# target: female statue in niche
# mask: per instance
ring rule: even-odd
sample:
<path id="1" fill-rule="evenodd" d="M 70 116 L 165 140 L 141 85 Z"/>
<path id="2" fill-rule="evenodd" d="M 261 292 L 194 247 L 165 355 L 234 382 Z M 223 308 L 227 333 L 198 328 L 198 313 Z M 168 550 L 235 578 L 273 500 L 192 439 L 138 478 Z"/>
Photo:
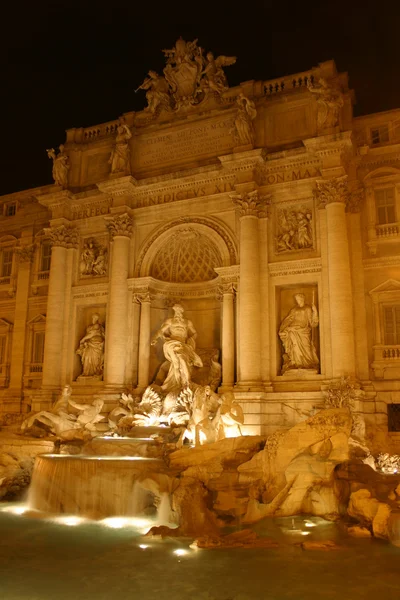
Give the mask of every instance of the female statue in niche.
<path id="1" fill-rule="evenodd" d="M 319 365 L 319 361 L 312 338 L 312 328 L 316 328 L 319 322 L 317 309 L 314 302 L 310 305 L 305 304 L 305 297 L 303 293 L 299 293 L 294 296 L 296 305 L 290 310 L 288 314 L 282 322 L 279 329 L 279 336 L 284 347 L 282 375 L 290 370 L 299 369 L 313 370 L 317 372 Z"/>
<path id="2" fill-rule="evenodd" d="M 79 347 L 76 352 L 76 354 L 80 355 L 83 369 L 82 376 L 87 377 L 94 377 L 101 378 L 103 373 L 104 357 L 104 342 L 105 338 L 104 327 L 99 321 L 99 315 L 95 312 L 92 316 L 92 324 L 87 327 L 85 336 L 80 341 Z"/>

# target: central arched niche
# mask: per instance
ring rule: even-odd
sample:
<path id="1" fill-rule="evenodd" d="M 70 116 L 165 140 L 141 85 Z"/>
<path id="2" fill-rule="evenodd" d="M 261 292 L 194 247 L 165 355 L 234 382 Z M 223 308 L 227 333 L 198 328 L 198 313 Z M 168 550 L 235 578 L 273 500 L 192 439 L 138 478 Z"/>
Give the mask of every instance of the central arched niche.
<path id="1" fill-rule="evenodd" d="M 236 264 L 236 246 L 232 235 L 223 224 L 199 217 L 167 223 L 151 234 L 142 247 L 137 265 L 138 273 L 143 277 L 151 277 L 161 283 L 163 292 L 170 299 L 165 303 L 154 300 L 151 309 L 151 335 L 153 336 L 165 320 L 172 316 L 172 306 L 175 301 L 183 305 L 185 318 L 191 320 L 197 332 L 196 344 L 205 366 L 209 358 L 215 355 L 215 350 L 219 351 L 219 363 L 221 359 L 221 306 L 217 296 L 218 276 L 215 269 Z M 164 360 L 162 350 L 162 343 L 151 347 L 150 366 L 150 381 L 154 378 Z M 196 372 L 194 378 L 202 373 Z"/>
<path id="2" fill-rule="evenodd" d="M 207 235 L 192 227 L 179 228 L 168 237 L 164 244 L 157 252 L 151 265 L 150 274 L 154 278 L 165 282 L 176 283 L 195 283 L 208 281 L 216 278 L 217 274 L 214 269 L 222 266 L 221 254 L 213 241 Z"/>

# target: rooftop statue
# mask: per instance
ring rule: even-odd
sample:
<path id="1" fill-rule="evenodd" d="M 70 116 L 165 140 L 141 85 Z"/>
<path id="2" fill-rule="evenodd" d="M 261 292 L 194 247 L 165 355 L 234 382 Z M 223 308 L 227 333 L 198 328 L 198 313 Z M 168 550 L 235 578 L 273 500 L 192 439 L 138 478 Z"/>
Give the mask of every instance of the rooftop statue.
<path id="1" fill-rule="evenodd" d="M 46 149 L 48 157 L 53 160 L 53 164 L 52 175 L 55 183 L 65 189 L 68 185 L 68 175 L 70 168 L 69 157 L 64 151 L 64 145 L 60 145 L 58 155 L 56 155 L 54 148 Z"/>
<path id="2" fill-rule="evenodd" d="M 236 57 L 220 56 L 216 58 L 210 51 L 204 58 L 202 48 L 197 46 L 197 39 L 192 42 L 187 42 L 180 37 L 173 48 L 163 50 L 167 63 L 163 71 L 163 77 L 153 71 L 149 71 L 149 76 L 138 89 L 146 90 L 148 105 L 145 110 L 157 115 L 162 108 L 169 110 L 178 110 L 185 106 L 192 106 L 200 103 L 210 91 L 219 95 L 229 88 L 227 82 L 223 67 L 236 63 Z"/>
<path id="3" fill-rule="evenodd" d="M 317 103 L 318 107 L 317 120 L 317 127 L 318 131 L 335 127 L 339 125 L 340 111 L 344 104 L 343 94 L 335 87 L 328 84 L 328 83 L 324 78 L 320 78 L 317 87 L 311 82 L 308 83 L 308 88 L 310 92 L 317 95 Z"/>
<path id="4" fill-rule="evenodd" d="M 115 144 L 112 150 L 109 162 L 111 165 L 111 173 L 117 173 L 130 174 L 130 151 L 128 143 L 132 136 L 132 134 L 128 126 L 125 121 L 124 117 L 120 117 L 117 129 L 117 134 L 115 140 Z"/>

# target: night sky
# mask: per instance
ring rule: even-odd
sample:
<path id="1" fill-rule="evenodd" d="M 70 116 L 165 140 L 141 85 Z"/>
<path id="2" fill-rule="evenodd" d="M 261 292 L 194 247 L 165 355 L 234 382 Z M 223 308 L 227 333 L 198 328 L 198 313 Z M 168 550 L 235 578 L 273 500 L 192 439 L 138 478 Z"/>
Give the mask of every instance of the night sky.
<path id="1" fill-rule="evenodd" d="M 2 16 L 2 30 L 0 34 L 2 95 L 0 195 L 52 183 L 51 164 L 44 149 L 64 143 L 67 128 L 93 125 L 116 118 L 123 112 L 143 109 L 146 103 L 144 92 L 133 93 L 151 68 L 161 73 L 165 63 L 161 48 L 171 48 L 180 35 L 187 40 L 199 39 L 199 45 L 215 54 L 237 55 L 237 63 L 225 70 L 231 87 L 249 79 L 269 79 L 306 70 L 325 60 L 334 59 L 339 71 L 349 72 L 350 85 L 356 92 L 355 115 L 361 115 L 400 107 L 400 3 L 396 0 L 267 1 L 208 2 L 193 0 L 184 2 L 142 0 L 95 2 L 88 0 L 14 0 Z"/>

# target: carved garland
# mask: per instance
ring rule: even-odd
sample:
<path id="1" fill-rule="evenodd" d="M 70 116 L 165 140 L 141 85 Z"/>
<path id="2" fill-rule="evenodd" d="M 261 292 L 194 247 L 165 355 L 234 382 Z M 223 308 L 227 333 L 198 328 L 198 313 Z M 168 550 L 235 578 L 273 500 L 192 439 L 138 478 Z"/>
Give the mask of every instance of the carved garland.
<path id="1" fill-rule="evenodd" d="M 180 217 L 180 218 L 172 222 L 166 224 L 155 232 L 148 240 L 141 252 L 136 265 L 136 273 L 139 277 L 143 262 L 150 248 L 157 239 L 166 232 L 179 225 L 185 223 L 191 223 L 203 225 L 212 229 L 223 239 L 228 249 L 231 264 L 236 264 L 236 249 L 230 237 L 224 229 L 218 224 L 205 218 L 197 217 Z"/>

